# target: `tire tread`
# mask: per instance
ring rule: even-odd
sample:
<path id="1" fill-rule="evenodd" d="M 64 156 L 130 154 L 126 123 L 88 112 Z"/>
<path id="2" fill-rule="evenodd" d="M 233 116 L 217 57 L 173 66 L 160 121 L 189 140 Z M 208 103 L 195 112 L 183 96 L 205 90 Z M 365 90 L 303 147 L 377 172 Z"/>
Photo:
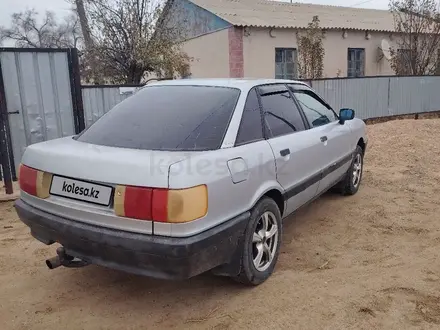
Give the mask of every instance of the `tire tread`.
<path id="1" fill-rule="evenodd" d="M 362 169 L 363 167 L 363 152 L 362 148 L 358 145 L 353 155 L 353 160 L 351 165 L 344 179 L 341 183 L 341 187 L 340 191 L 343 196 L 351 196 L 355 194 L 356 194 L 359 189 L 361 182 L 359 182 L 358 186 L 356 187 L 355 188 L 352 182 L 352 167 L 354 163 L 354 160 L 357 154 L 360 154 L 362 158 Z M 362 180 L 362 176 L 363 172 L 361 175 Z"/>
<path id="2" fill-rule="evenodd" d="M 281 215 L 278 206 L 274 200 L 268 197 L 263 197 L 251 211 L 251 218 L 245 231 L 243 254 L 242 253 L 240 272 L 237 276 L 233 277 L 235 281 L 248 286 L 255 286 L 262 283 L 272 274 L 278 258 L 280 246 L 281 245 L 282 229 Z M 253 227 L 259 216 L 261 214 L 268 209 L 274 213 L 277 219 L 278 230 L 279 232 L 278 236 L 279 238 L 277 251 L 271 266 L 264 272 L 257 272 L 252 263 L 252 256 L 249 256 L 248 245 L 249 230 L 252 230 L 252 236 L 253 234 Z"/>

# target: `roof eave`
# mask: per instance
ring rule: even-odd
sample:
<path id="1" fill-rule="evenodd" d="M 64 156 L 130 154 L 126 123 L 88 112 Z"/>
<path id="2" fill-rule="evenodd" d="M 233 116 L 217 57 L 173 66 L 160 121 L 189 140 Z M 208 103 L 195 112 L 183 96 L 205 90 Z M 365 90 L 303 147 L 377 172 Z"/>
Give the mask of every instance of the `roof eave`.
<path id="1" fill-rule="evenodd" d="M 303 30 L 308 28 L 306 27 L 290 26 L 270 25 L 266 25 L 238 24 L 234 24 L 230 23 L 234 26 L 237 27 L 248 27 L 261 28 L 282 29 L 301 29 Z M 335 30 L 362 31 L 377 32 L 392 33 L 396 32 L 395 30 L 377 29 L 365 29 L 359 28 L 337 27 L 322 27 L 323 30 Z"/>

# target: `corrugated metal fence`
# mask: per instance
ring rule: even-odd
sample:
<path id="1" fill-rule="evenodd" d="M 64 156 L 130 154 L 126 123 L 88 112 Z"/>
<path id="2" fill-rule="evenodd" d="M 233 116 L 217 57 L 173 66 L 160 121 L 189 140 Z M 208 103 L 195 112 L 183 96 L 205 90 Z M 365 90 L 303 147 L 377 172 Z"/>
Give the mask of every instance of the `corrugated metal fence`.
<path id="1" fill-rule="evenodd" d="M 434 111 L 440 111 L 440 76 L 403 77 L 388 76 L 384 77 L 344 78 L 323 79 L 308 81 L 309 85 L 313 88 L 336 110 L 343 108 L 351 108 L 355 110 L 357 118 L 366 119 Z M 139 87 L 107 86 L 83 86 L 82 96 L 83 96 L 86 127 L 89 126 L 118 103 L 130 96 Z"/>
<path id="2" fill-rule="evenodd" d="M 136 92 L 141 86 L 112 85 L 108 86 L 81 86 L 80 81 L 78 57 L 76 49 L 30 49 L 0 48 L 0 162 L 8 194 L 12 191 L 12 179 L 15 179 L 15 168 L 20 162 L 23 151 L 27 145 L 34 143 L 77 133 L 88 127 L 117 104 Z M 364 119 L 436 111 L 440 111 L 440 76 L 401 77 L 391 76 L 385 77 L 343 78 L 326 79 L 309 81 L 310 85 L 336 110 L 343 108 L 351 108 L 355 110 L 358 117 Z"/>
<path id="3" fill-rule="evenodd" d="M 20 163 L 21 156 L 27 146 L 31 144 L 74 134 L 74 121 L 67 55 L 67 52 L 52 52 L 48 53 L 38 52 L 0 52 L 0 58 L 4 81 L 12 143 L 12 147 L 16 166 Z"/>
<path id="4" fill-rule="evenodd" d="M 139 87 L 130 87 L 108 86 L 100 86 L 96 87 L 91 85 L 89 86 L 83 86 L 82 91 L 82 95 L 84 106 L 85 127 L 88 127 L 117 104 L 133 94 L 133 92 Z"/>
<path id="5" fill-rule="evenodd" d="M 28 145 L 75 134 L 84 129 L 84 119 L 82 115 L 82 103 L 77 49 L 0 48 L 0 161 L 7 192 L 10 193 L 12 189 L 11 180 L 16 178 L 16 171 L 21 161 L 22 154 Z"/>
<path id="6" fill-rule="evenodd" d="M 363 119 L 436 111 L 440 111 L 440 76 L 426 76 L 416 77 L 387 77 L 343 78 L 316 80 L 309 82 L 310 86 L 316 90 L 334 109 L 347 108 L 353 108 L 356 112 L 356 116 Z"/>

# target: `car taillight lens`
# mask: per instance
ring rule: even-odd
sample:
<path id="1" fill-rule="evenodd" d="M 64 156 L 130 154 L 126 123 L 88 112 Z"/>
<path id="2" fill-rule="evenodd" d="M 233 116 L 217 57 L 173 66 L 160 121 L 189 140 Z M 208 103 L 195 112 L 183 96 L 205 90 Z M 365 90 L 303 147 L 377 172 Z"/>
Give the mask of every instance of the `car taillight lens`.
<path id="1" fill-rule="evenodd" d="M 115 188 L 114 209 L 117 216 L 128 217 L 143 220 L 148 220 L 160 222 L 178 223 L 189 222 L 198 219 L 206 215 L 208 208 L 208 196 L 206 184 L 186 189 L 162 189 L 127 186 L 119 186 Z"/>
<path id="2" fill-rule="evenodd" d="M 41 198 L 46 198 L 50 196 L 49 192 L 52 179 L 52 174 L 37 170 L 24 165 L 20 164 L 19 172 L 19 176 L 18 176 L 20 188 L 23 191 L 34 196 Z"/>

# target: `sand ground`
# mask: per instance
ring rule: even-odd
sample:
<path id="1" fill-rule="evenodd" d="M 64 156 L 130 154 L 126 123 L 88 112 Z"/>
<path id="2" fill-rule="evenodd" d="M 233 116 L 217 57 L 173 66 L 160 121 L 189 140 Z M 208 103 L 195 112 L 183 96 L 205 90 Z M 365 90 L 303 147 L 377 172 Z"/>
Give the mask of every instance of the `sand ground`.
<path id="1" fill-rule="evenodd" d="M 0 203 L 0 329 L 254 329 L 440 329 L 440 144 L 440 120 L 401 120 L 368 126 L 369 143 L 363 185 L 355 197 L 341 197 L 330 192 L 286 221 L 280 258 L 273 276 L 261 286 L 253 288 L 243 287 L 225 278 L 204 275 L 182 282 L 166 282 L 122 273 L 95 266 L 78 269 L 60 269 L 49 271 L 43 261 L 55 254 L 55 246 L 47 247 L 31 238 L 27 228 L 18 220 L 11 202 Z"/>

